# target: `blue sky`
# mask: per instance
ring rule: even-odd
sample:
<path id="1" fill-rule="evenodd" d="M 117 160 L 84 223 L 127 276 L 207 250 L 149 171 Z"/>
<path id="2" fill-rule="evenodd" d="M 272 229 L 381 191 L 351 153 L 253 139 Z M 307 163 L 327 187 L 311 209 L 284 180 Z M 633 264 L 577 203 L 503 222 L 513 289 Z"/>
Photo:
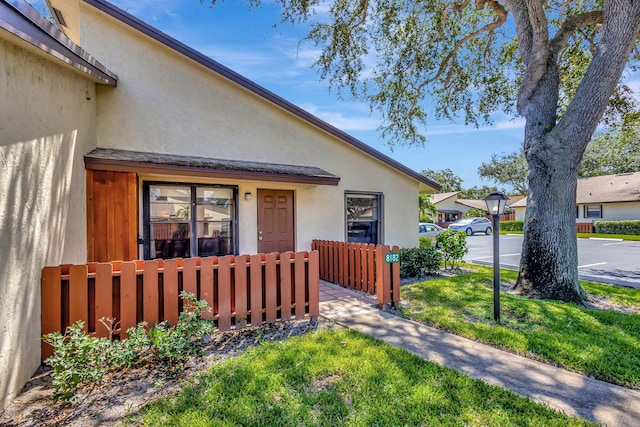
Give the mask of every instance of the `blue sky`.
<path id="1" fill-rule="evenodd" d="M 424 147 L 409 147 L 395 146 L 392 151 L 381 139 L 377 129 L 380 123 L 378 116 L 370 113 L 368 104 L 348 99 L 340 100 L 335 92 L 330 93 L 328 83 L 320 80 L 319 74 L 311 67 L 319 52 L 312 45 L 299 43 L 306 33 L 304 26 L 279 25 L 274 30 L 274 25 L 280 22 L 279 8 L 266 0 L 261 8 L 249 10 L 248 2 L 228 0 L 210 8 L 207 0 L 202 4 L 197 0 L 111 0 L 113 4 L 248 78 L 418 172 L 424 169 L 451 169 L 463 179 L 463 187 L 493 183 L 478 178 L 477 170 L 481 163 L 488 161 L 493 153 L 509 153 L 518 150 L 523 138 L 523 121 L 498 115 L 494 117 L 494 125 L 478 129 L 457 123 L 430 121 L 425 133 L 428 140 Z M 32 4 L 41 12 L 45 0 L 33 0 Z"/>

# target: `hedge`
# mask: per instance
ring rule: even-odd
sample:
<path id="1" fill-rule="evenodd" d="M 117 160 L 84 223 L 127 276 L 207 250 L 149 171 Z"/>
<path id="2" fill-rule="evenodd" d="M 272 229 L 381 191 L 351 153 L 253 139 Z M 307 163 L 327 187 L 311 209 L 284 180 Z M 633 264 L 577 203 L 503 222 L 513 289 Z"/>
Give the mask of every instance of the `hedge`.
<path id="1" fill-rule="evenodd" d="M 499 226 L 500 224 L 500 231 L 523 231 L 524 223 L 525 222 L 521 220 L 517 220 L 515 221 L 500 221 Z"/>
<path id="2" fill-rule="evenodd" d="M 616 221 L 595 221 L 594 225 L 597 233 L 606 234 L 640 235 L 640 220 L 618 220 Z"/>

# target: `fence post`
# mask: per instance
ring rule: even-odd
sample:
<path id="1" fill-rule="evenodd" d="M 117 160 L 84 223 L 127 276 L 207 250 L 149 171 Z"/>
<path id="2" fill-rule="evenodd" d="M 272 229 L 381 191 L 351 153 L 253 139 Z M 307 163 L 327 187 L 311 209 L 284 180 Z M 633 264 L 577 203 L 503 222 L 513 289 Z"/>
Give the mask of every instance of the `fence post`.
<path id="1" fill-rule="evenodd" d="M 391 264 L 391 275 L 390 275 L 392 291 L 392 295 L 391 302 L 394 306 L 399 303 L 400 299 L 400 262 L 395 263 Z M 398 253 L 401 249 L 397 246 L 393 246 L 392 251 Z"/>
<path id="2" fill-rule="evenodd" d="M 376 250 L 376 261 L 375 259 L 376 267 L 376 291 L 379 308 L 381 308 L 385 305 L 391 303 L 391 297 L 390 268 L 389 264 L 385 262 L 385 255 L 390 252 L 388 246 L 377 245 Z"/>
<path id="3" fill-rule="evenodd" d="M 308 277 L 309 307 L 309 315 L 314 322 L 319 314 L 319 252 L 315 250 L 309 253 L 308 264 Z"/>
<path id="4" fill-rule="evenodd" d="M 41 298 L 42 302 L 41 315 L 41 334 L 45 335 L 49 333 L 58 331 L 62 332 L 61 299 L 61 268 L 59 267 L 46 267 L 42 270 L 41 287 Z M 53 347 L 42 340 L 41 347 L 41 360 L 44 361 L 53 354 Z"/>

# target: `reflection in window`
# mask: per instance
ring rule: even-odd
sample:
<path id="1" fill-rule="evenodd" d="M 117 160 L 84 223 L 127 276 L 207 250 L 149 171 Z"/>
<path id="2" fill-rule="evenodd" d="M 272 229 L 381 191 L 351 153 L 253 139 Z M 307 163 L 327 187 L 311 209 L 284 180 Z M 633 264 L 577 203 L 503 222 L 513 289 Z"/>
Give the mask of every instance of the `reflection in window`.
<path id="1" fill-rule="evenodd" d="M 231 187 L 213 187 L 166 184 L 145 184 L 145 208 L 148 213 L 148 222 L 144 224 L 148 243 L 145 247 L 145 258 L 171 258 L 197 256 L 221 256 L 235 253 L 235 189 Z"/>
<path id="2" fill-rule="evenodd" d="M 380 215 L 381 196 L 374 194 L 358 194 L 350 193 L 346 195 L 346 212 L 347 234 L 347 241 L 352 242 L 376 244 L 380 242 L 381 214 Z"/>

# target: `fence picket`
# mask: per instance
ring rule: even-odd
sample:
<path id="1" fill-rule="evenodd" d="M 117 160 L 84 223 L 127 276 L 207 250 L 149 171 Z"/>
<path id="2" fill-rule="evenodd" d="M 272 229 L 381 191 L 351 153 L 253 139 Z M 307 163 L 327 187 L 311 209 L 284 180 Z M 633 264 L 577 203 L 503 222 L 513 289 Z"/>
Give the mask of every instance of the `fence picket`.
<path id="1" fill-rule="evenodd" d="M 294 285 L 292 279 L 292 261 L 294 257 L 293 252 L 285 252 L 280 255 L 280 280 L 281 310 L 281 317 L 283 321 L 290 320 L 292 316 L 292 303 L 293 287 Z"/>
<path id="2" fill-rule="evenodd" d="M 61 274 L 61 267 L 47 267 L 43 268 L 41 282 L 41 298 L 42 302 L 41 319 L 41 334 L 44 335 L 57 331 L 64 333 L 62 322 L 62 297 Z M 42 340 L 41 349 L 42 361 L 53 355 L 53 347 Z"/>
<path id="3" fill-rule="evenodd" d="M 275 253 L 270 253 L 266 255 L 265 270 L 265 283 L 266 289 L 275 289 L 277 292 L 265 292 L 265 301 L 266 323 L 274 323 L 277 318 L 277 298 L 278 296 L 277 267 L 276 263 L 279 255 Z"/>
<path id="4" fill-rule="evenodd" d="M 158 271 L 157 262 L 155 261 L 147 261 L 144 263 L 143 274 L 143 320 L 147 322 L 149 326 L 161 320 L 159 317 L 158 302 L 159 298 L 158 285 Z"/>
<path id="5" fill-rule="evenodd" d="M 69 324 L 73 324 L 79 321 L 84 321 L 83 331 L 87 332 L 89 316 L 88 309 L 88 288 L 87 283 L 88 269 L 86 265 L 71 265 L 69 272 Z"/>
<path id="6" fill-rule="evenodd" d="M 197 275 L 198 275 L 197 271 L 199 259 L 193 258 L 186 258 L 183 263 L 183 290 L 186 292 L 191 293 L 199 297 L 197 283 Z"/>
<path id="7" fill-rule="evenodd" d="M 306 276 L 304 259 L 307 254 L 303 252 L 299 252 L 295 254 L 295 283 L 294 287 L 295 291 L 294 298 L 295 296 L 295 317 L 299 319 L 305 316 L 305 282 Z"/>
<path id="8" fill-rule="evenodd" d="M 234 260 L 234 272 L 235 304 L 235 323 L 236 327 L 245 327 L 247 323 L 248 294 L 247 267 L 247 256 L 243 255 L 239 256 L 236 256 Z"/>
<path id="9" fill-rule="evenodd" d="M 179 298 L 178 275 L 178 261 L 175 259 L 169 259 L 164 261 L 163 282 L 164 286 L 163 291 L 164 316 L 170 325 L 174 325 L 178 322 L 179 308 Z"/>
<path id="10" fill-rule="evenodd" d="M 218 259 L 218 276 L 217 285 L 218 295 L 217 299 L 218 303 L 218 328 L 222 331 L 230 330 L 231 324 L 231 261 L 233 257 L 224 256 Z"/>
<path id="11" fill-rule="evenodd" d="M 259 255 L 252 255 L 250 265 L 250 284 L 251 316 L 251 325 L 256 326 L 262 324 L 262 301 L 263 297 L 262 290 L 262 282 L 263 278 L 262 269 L 262 257 Z"/>
<path id="12" fill-rule="evenodd" d="M 95 292 L 95 311 L 94 324 L 95 332 L 97 337 L 109 337 L 109 332 L 107 327 L 100 322 L 100 319 L 105 318 L 112 318 L 113 316 L 112 298 L 113 292 L 112 280 L 113 272 L 113 267 L 111 263 L 99 263 L 96 267 Z"/>
<path id="13" fill-rule="evenodd" d="M 200 294 L 199 299 L 206 301 L 208 305 L 213 311 L 202 311 L 202 318 L 209 319 L 213 318 L 213 312 L 216 310 L 214 298 L 214 257 L 206 257 L 201 259 L 200 272 Z"/>
<path id="14" fill-rule="evenodd" d="M 308 279 L 308 289 L 309 295 L 308 299 L 309 307 L 309 315 L 314 321 L 319 314 L 319 252 L 315 250 L 309 253 L 308 274 L 306 275 Z"/>
<path id="15" fill-rule="evenodd" d="M 120 321 L 121 337 L 128 338 L 127 330 L 132 327 L 135 327 L 137 323 L 137 306 L 136 302 L 137 298 L 137 279 L 136 262 L 123 262 L 121 266 L 120 279 Z"/>

